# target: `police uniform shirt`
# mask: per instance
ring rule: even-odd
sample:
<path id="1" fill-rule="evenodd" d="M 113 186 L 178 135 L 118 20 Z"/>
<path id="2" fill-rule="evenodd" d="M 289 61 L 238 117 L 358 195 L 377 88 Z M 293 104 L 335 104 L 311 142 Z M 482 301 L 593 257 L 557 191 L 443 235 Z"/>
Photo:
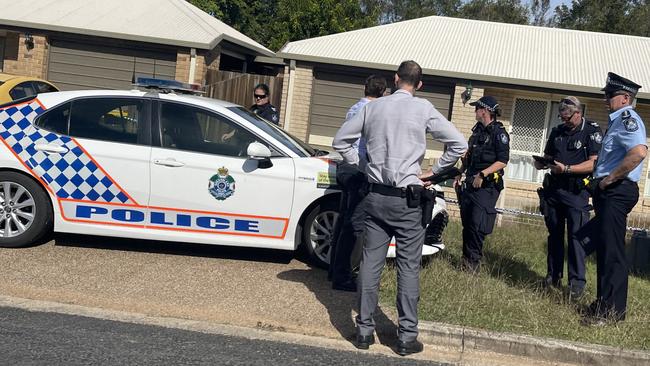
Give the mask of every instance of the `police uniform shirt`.
<path id="1" fill-rule="evenodd" d="M 279 124 L 279 114 L 276 107 L 275 107 L 269 103 L 259 106 L 254 104 L 251 108 L 251 111 L 263 118 L 277 125 Z"/>
<path id="2" fill-rule="evenodd" d="M 495 120 L 486 126 L 479 122 L 472 128 L 472 134 L 469 139 L 469 153 L 468 151 L 469 160 L 467 168 L 467 175 L 471 176 L 488 167 L 498 161 L 507 164 L 509 160 L 509 136 L 502 123 Z"/>
<path id="3" fill-rule="evenodd" d="M 590 156 L 598 155 L 601 148 L 602 136 L 600 126 L 596 123 L 582 118 L 582 123 L 574 129 L 563 124 L 553 128 L 547 141 L 544 151 L 545 155 L 551 156 L 555 160 L 565 165 L 576 165 L 588 160 Z"/>
<path id="4" fill-rule="evenodd" d="M 365 105 L 360 111 L 340 128 L 333 141 L 333 148 L 341 154 L 345 161 L 354 165 L 359 165 L 359 156 L 353 145 L 362 135 L 366 140 L 368 163 L 365 170 L 369 182 L 399 187 L 405 187 L 412 184 L 420 184 L 421 166 L 426 150 L 426 131 L 435 139 L 445 144 L 447 148 L 433 168 L 434 173 L 454 164 L 467 149 L 467 144 L 461 133 L 427 100 L 415 97 L 408 91 L 400 89 L 390 96 L 385 96 Z"/>
<path id="5" fill-rule="evenodd" d="M 643 145 L 647 147 L 645 126 L 643 121 L 631 106 L 627 106 L 616 111 L 610 114 L 607 132 L 603 138 L 602 145 L 598 158 L 595 174 L 595 178 L 603 178 L 611 174 L 620 164 L 629 150 L 638 145 Z M 636 183 L 640 180 L 643 167 L 643 163 L 639 165 L 627 174 L 627 178 Z"/>

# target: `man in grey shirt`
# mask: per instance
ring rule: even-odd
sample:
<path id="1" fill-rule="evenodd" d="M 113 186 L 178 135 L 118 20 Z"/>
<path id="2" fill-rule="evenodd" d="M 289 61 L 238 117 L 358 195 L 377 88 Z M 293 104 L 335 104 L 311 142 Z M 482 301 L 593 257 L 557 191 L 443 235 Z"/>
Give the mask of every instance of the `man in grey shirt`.
<path id="1" fill-rule="evenodd" d="M 466 140 L 451 123 L 426 100 L 414 97 L 415 91 L 421 88 L 422 69 L 415 61 L 405 61 L 399 67 L 395 76 L 395 84 L 399 89 L 394 94 L 367 104 L 352 118 L 346 121 L 336 134 L 332 145 L 348 164 L 359 165 L 359 155 L 352 145 L 361 137 L 365 138 L 368 160 L 365 170 L 369 183 L 369 193 L 364 202 L 366 206 L 366 241 L 364 245 L 358 285 L 359 303 L 359 313 L 356 319 L 357 327 L 356 347 L 367 350 L 374 341 L 374 324 L 373 314 L 377 307 L 379 283 L 391 237 L 396 237 L 398 280 L 397 306 L 399 319 L 397 353 L 403 355 L 421 352 L 424 346 L 417 339 L 417 306 L 419 298 L 419 272 L 425 231 L 422 225 L 422 212 L 420 207 L 409 206 L 407 196 L 428 183 L 423 183 L 422 179 L 456 163 L 467 148 Z M 447 148 L 432 170 L 422 175 L 421 166 L 426 150 L 426 135 L 428 131 L 434 139 L 445 144 Z"/>

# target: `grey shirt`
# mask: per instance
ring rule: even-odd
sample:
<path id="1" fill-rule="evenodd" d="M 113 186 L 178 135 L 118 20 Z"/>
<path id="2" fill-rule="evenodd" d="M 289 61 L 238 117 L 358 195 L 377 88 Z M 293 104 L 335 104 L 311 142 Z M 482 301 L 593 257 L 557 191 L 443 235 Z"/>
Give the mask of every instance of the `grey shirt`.
<path id="1" fill-rule="evenodd" d="M 446 145 L 446 150 L 433 168 L 434 174 L 444 168 L 454 165 L 467 149 L 467 142 L 461 133 L 427 100 L 415 97 L 407 91 L 401 89 L 389 96 L 383 97 L 369 103 L 353 117 L 345 122 L 334 137 L 333 148 L 340 153 L 346 162 L 358 166 L 359 156 L 353 145 L 361 136 L 365 137 L 368 159 L 368 163 L 365 169 L 369 182 L 399 187 L 405 187 L 412 184 L 420 184 L 421 166 L 426 150 L 426 132 L 430 133 L 434 139 Z"/>

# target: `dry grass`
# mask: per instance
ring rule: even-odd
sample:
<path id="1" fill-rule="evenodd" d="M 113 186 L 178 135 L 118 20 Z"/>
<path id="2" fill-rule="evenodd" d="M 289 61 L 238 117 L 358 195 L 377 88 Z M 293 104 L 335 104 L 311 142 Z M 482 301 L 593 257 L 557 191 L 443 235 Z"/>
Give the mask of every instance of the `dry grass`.
<path id="1" fill-rule="evenodd" d="M 627 318 L 625 322 L 600 328 L 580 326 L 580 310 L 595 299 L 596 266 L 593 257 L 587 262 L 587 288 L 583 297 L 576 303 L 569 302 L 565 290 L 546 290 L 539 285 L 546 273 L 546 232 L 544 228 L 526 225 L 507 225 L 497 229 L 488 237 L 484 249 L 484 259 L 480 275 L 473 276 L 458 270 L 462 250 L 461 227 L 459 222 L 451 222 L 445 232 L 446 251 L 438 254 L 425 265 L 421 274 L 421 294 L 419 319 L 461 325 L 495 331 L 510 332 L 575 341 L 610 345 L 630 349 L 650 350 L 650 276 L 630 276 Z M 395 269 L 390 263 L 382 278 L 381 301 L 385 304 L 394 304 L 396 290 Z"/>

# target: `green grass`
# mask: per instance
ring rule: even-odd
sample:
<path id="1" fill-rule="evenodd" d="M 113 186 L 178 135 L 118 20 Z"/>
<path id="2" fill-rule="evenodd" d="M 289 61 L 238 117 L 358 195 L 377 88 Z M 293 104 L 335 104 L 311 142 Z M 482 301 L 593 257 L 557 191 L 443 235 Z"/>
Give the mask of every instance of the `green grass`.
<path id="1" fill-rule="evenodd" d="M 626 321 L 617 324 L 595 328 L 580 325 L 580 309 L 595 299 L 596 264 L 594 255 L 587 261 L 587 287 L 584 296 L 576 303 L 571 303 L 566 296 L 566 273 L 562 290 L 547 290 L 541 287 L 540 282 L 546 274 L 546 231 L 543 227 L 510 224 L 496 229 L 486 240 L 481 271 L 477 277 L 458 270 L 462 250 L 461 223 L 452 221 L 445 232 L 446 250 L 435 255 L 423 268 L 421 275 L 421 296 L 419 306 L 419 319 L 460 325 L 494 331 L 508 332 L 614 346 L 630 349 L 650 350 L 650 276 L 630 276 L 628 298 L 628 312 Z M 383 273 L 380 302 L 394 307 L 396 292 L 396 269 L 391 262 Z"/>

